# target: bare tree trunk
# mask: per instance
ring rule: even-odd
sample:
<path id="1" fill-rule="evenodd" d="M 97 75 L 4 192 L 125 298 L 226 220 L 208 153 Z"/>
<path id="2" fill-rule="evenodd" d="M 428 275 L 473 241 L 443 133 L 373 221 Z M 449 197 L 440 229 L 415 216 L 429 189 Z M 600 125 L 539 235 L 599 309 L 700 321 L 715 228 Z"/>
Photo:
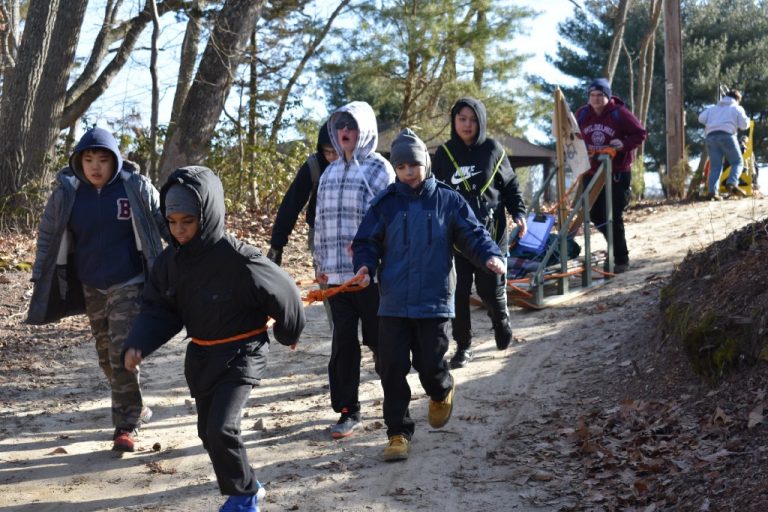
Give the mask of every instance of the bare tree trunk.
<path id="1" fill-rule="evenodd" d="M 3 96 L 6 95 L 11 76 L 12 71 L 15 65 L 20 39 L 19 28 L 20 30 L 20 9 L 19 0 L 8 0 L 6 8 L 0 7 L 0 16 L 3 25 L 0 31 L 0 76 L 3 80 Z"/>
<path id="2" fill-rule="evenodd" d="M 63 105 L 66 83 L 86 5 L 88 0 L 69 1 L 66 6 L 60 5 L 60 0 L 32 0 L 29 4 L 24 37 L 19 49 L 18 60 L 8 87 L 8 92 L 2 99 L 3 105 L 0 123 L 0 196 L 17 192 L 35 174 L 45 168 L 45 158 L 58 132 L 58 119 Z"/>
<path id="3" fill-rule="evenodd" d="M 221 114 L 226 97 L 231 87 L 236 70 L 242 58 L 244 47 L 266 0 L 227 0 L 218 15 L 215 26 L 203 55 L 193 84 L 188 94 L 179 119 L 179 126 L 168 142 L 160 166 L 160 180 L 164 179 L 175 167 L 202 163 L 205 159 L 214 130 Z"/>
<path id="4" fill-rule="evenodd" d="M 150 71 L 152 83 L 152 100 L 151 111 L 150 134 L 150 161 L 149 168 L 146 172 L 153 182 L 156 182 L 157 176 L 157 138 L 159 102 L 159 90 L 157 68 L 158 46 L 158 40 L 160 29 L 160 25 L 157 7 L 155 0 L 149 0 L 148 4 L 151 4 L 153 28 L 151 43 L 151 48 Z"/>
<path id="5" fill-rule="evenodd" d="M 206 2 L 201 0 L 197 0 L 188 12 L 189 19 L 187 23 L 181 49 L 179 69 L 171 115 L 166 135 L 166 141 L 170 139 L 177 126 L 179 116 L 194 77 L 194 73 L 198 51 L 198 46 L 202 29 L 202 7 Z"/>
<path id="6" fill-rule="evenodd" d="M 612 82 L 618 62 L 621 50 L 628 10 L 632 0 L 620 0 L 619 5 L 616 9 L 617 13 L 614 19 L 613 35 L 610 52 L 604 70 L 604 76 L 608 79 L 609 83 Z"/>
<path id="7" fill-rule="evenodd" d="M 282 120 L 289 96 L 295 84 L 302 73 L 306 65 L 315 53 L 332 27 L 333 23 L 343 9 L 348 5 L 350 0 L 341 0 L 339 4 L 329 18 L 323 28 L 311 42 L 305 51 L 304 55 L 285 86 L 282 90 L 278 102 L 278 106 L 272 126 L 270 136 L 270 143 L 275 143 L 282 124 Z"/>
<path id="8" fill-rule="evenodd" d="M 660 23 L 662 7 L 662 0 L 652 0 L 649 7 L 650 11 L 649 24 L 641 42 L 639 55 L 638 84 L 637 116 L 643 126 L 645 126 L 647 119 L 651 96 L 654 72 L 655 43 L 656 33 Z M 644 142 L 637 151 L 640 159 L 644 153 Z"/>
<path id="9" fill-rule="evenodd" d="M 250 209 L 257 209 L 260 205 L 258 184 L 255 178 L 256 172 L 257 112 L 258 99 L 257 80 L 258 67 L 256 30 L 252 30 L 250 41 L 249 84 L 248 121 L 248 182 L 250 187 L 249 202 Z"/>
<path id="10" fill-rule="evenodd" d="M 474 59 L 473 72 L 473 81 L 478 90 L 482 89 L 484 73 L 485 73 L 485 46 L 477 45 L 472 51 Z M 478 31 L 483 31 L 487 29 L 487 21 L 484 6 L 477 6 L 476 13 L 476 26 Z"/>
<path id="11" fill-rule="evenodd" d="M 407 126 L 411 126 L 411 119 L 413 114 L 412 109 L 414 101 L 413 96 L 414 98 L 417 76 L 417 62 L 418 58 L 415 52 L 408 52 L 407 73 L 405 79 L 402 108 L 402 113 L 400 119 L 400 127 L 403 128 Z"/>
<path id="12" fill-rule="evenodd" d="M 639 57 L 638 96 L 638 118 L 644 125 L 647 119 L 654 73 L 655 42 L 656 34 L 661 20 L 662 0 L 652 0 L 650 6 L 650 22 L 641 42 Z"/>
<path id="13" fill-rule="evenodd" d="M 635 91 L 634 63 L 632 57 L 626 44 L 623 40 L 622 43 L 622 49 L 625 55 L 627 61 L 628 75 L 628 81 L 630 89 L 628 101 L 629 103 L 629 108 L 632 112 L 636 112 L 635 107 L 636 96 Z"/>
<path id="14" fill-rule="evenodd" d="M 104 59 L 109 51 L 109 47 L 120 37 L 125 35 L 124 31 L 120 31 L 113 29 L 116 19 L 117 13 L 122 3 L 122 0 L 109 0 L 106 5 L 102 25 L 96 37 L 88 60 L 82 71 L 70 88 L 68 92 L 68 102 L 70 98 L 79 96 L 87 86 L 93 82 Z"/>

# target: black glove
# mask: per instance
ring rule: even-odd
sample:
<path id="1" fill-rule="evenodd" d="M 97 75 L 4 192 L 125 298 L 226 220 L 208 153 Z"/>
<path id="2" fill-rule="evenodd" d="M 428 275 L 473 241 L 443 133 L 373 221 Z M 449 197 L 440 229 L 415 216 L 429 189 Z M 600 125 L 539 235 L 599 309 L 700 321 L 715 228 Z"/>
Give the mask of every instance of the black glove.
<path id="1" fill-rule="evenodd" d="M 280 266 L 282 261 L 282 249 L 273 247 L 270 248 L 267 254 L 267 258 L 271 261 Z"/>

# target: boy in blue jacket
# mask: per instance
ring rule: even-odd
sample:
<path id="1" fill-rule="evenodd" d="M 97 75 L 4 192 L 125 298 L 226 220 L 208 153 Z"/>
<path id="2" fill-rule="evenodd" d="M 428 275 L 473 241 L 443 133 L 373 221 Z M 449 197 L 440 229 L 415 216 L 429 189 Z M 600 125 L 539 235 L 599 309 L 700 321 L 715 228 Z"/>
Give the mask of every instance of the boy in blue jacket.
<path id="1" fill-rule="evenodd" d="M 122 159 L 116 139 L 106 130 L 94 127 L 83 135 L 70 158 L 69 165 L 57 174 L 58 183 L 47 203 L 39 227 L 36 256 L 32 277 L 34 288 L 26 322 L 37 324 L 52 322 L 69 315 L 86 312 L 95 340 L 99 364 L 110 385 L 114 451 L 134 452 L 134 437 L 139 426 L 150 418 L 151 410 L 143 405 L 138 372 L 127 372 L 120 358 L 122 344 L 139 309 L 145 275 L 163 248 L 162 238 L 169 239 L 167 228 L 159 208 L 159 194 L 147 178 L 141 175 L 134 165 Z"/>
<path id="2" fill-rule="evenodd" d="M 123 358 L 126 369 L 131 370 L 185 327 L 189 338 L 184 365 L 185 377 L 196 406 L 198 434 L 211 459 L 221 494 L 229 495 L 220 512 L 258 512 L 258 501 L 266 494 L 249 463 L 240 428 L 242 410 L 254 385 L 259 382 L 266 367 L 270 344 L 267 329 L 269 318 L 274 319 L 274 337 L 283 345 L 295 345 L 306 322 L 304 308 L 297 288 L 292 278 L 253 247 L 238 240 L 224 231 L 225 207 L 223 186 L 218 177 L 207 167 L 191 166 L 175 170 L 161 190 L 161 208 L 167 220 L 174 241 L 158 258 L 144 292 L 142 308 L 123 346 Z"/>
<path id="3" fill-rule="evenodd" d="M 500 249 L 476 218 L 468 204 L 459 194 L 437 181 L 430 171 L 430 160 L 426 145 L 407 127 L 393 140 L 390 159 L 396 171 L 396 181 L 374 199 L 359 228 L 352 245 L 354 267 L 358 275 L 378 276 L 380 293 L 379 318 L 379 364 L 384 397 L 383 411 L 389 442 L 383 453 L 384 461 L 406 460 L 415 427 L 409 412 L 411 391 L 406 379 L 411 367 L 411 354 L 422 385 L 430 397 L 428 419 L 432 428 L 440 428 L 448 422 L 452 411 L 455 383 L 443 358 L 449 345 L 446 328 L 448 322 L 454 315 L 455 274 L 452 248 L 455 244 L 470 261 L 497 274 L 504 274 L 506 270 Z"/>

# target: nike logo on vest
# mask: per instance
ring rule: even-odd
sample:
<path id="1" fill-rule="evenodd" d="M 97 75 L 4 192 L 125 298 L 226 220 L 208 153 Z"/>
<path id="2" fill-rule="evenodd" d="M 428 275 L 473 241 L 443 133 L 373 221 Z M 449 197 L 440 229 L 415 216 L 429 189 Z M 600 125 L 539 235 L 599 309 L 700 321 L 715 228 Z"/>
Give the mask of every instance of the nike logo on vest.
<path id="1" fill-rule="evenodd" d="M 469 166 L 460 168 L 455 171 L 450 180 L 453 185 L 457 185 L 466 180 L 474 176 L 482 173 L 481 169 L 476 172 L 474 164 L 473 166 Z"/>

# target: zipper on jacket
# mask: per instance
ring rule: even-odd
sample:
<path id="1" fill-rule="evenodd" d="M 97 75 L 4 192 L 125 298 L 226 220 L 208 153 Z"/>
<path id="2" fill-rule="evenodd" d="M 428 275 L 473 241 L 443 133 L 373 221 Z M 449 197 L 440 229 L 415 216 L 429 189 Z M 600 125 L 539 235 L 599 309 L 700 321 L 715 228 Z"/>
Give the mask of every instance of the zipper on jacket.
<path id="1" fill-rule="evenodd" d="M 408 245 L 408 229 L 407 216 L 407 212 L 403 212 L 403 241 L 404 245 Z"/>
<path id="2" fill-rule="evenodd" d="M 432 245 L 432 215 L 430 211 L 427 215 L 427 227 L 428 245 Z"/>

